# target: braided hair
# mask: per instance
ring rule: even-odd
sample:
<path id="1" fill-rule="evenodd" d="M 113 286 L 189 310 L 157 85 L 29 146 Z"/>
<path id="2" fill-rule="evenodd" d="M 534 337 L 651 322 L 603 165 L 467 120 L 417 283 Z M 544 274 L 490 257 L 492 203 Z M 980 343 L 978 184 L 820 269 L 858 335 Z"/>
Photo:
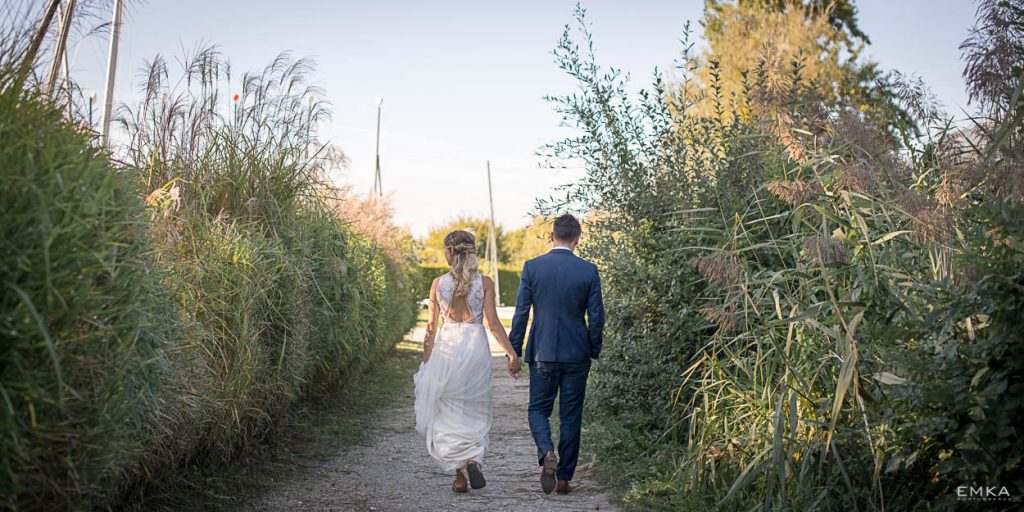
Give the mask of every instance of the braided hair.
<path id="1" fill-rule="evenodd" d="M 444 237 L 444 246 L 446 251 L 451 251 L 451 273 L 455 282 L 454 291 L 454 297 L 465 296 L 469 291 L 478 272 L 478 261 L 476 255 L 475 235 L 463 230 L 455 230 Z"/>

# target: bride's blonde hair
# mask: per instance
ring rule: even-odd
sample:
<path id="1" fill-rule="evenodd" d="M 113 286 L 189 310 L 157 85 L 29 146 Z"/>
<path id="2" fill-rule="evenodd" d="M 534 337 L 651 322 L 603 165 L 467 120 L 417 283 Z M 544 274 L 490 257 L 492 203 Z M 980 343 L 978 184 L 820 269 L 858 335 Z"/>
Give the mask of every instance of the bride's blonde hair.
<path id="1" fill-rule="evenodd" d="M 451 251 L 451 271 L 454 281 L 454 297 L 463 296 L 468 293 L 478 272 L 478 261 L 476 255 L 475 235 L 463 230 L 457 230 L 449 233 L 444 239 L 444 247 L 446 251 Z"/>

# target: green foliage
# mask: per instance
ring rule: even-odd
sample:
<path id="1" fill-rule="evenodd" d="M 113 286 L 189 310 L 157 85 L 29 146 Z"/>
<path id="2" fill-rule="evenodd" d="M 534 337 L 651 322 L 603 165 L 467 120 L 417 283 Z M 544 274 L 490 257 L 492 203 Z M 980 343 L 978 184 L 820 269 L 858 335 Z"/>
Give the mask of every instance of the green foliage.
<path id="1" fill-rule="evenodd" d="M 504 250 L 508 255 L 508 263 L 511 268 L 521 268 L 526 261 L 546 253 L 551 249 L 551 243 L 549 237 L 552 230 L 552 220 L 545 217 L 538 216 L 533 218 L 529 225 L 510 231 L 507 235 Z"/>
<path id="2" fill-rule="evenodd" d="M 1015 494 L 1024 484 L 1024 441 L 1018 432 L 1024 420 L 1024 347 L 1020 333 L 1024 296 L 1024 249 L 1020 245 L 1024 231 L 1024 208 L 1009 200 L 973 205 L 964 217 L 972 223 L 963 227 L 964 243 L 962 252 L 954 256 L 957 270 L 948 282 L 938 283 L 922 298 L 928 302 L 926 313 L 900 322 L 895 333 L 904 342 L 888 348 L 882 353 L 907 380 L 887 388 L 893 411 L 899 412 L 892 426 L 901 448 L 889 458 L 889 467 L 902 468 L 923 457 L 933 463 L 925 468 L 947 482 L 992 482 L 1015 485 Z"/>
<path id="3" fill-rule="evenodd" d="M 896 108 L 888 101 L 892 79 L 878 69 L 877 64 L 861 56 L 868 41 L 867 37 L 858 27 L 855 8 L 851 1 L 741 0 L 735 2 L 711 0 L 706 3 L 703 25 L 707 46 L 701 57 L 706 63 L 697 73 L 702 83 L 720 88 L 720 98 L 743 93 L 751 80 L 758 80 L 768 85 L 761 93 L 775 94 L 786 91 L 763 80 L 763 75 L 786 75 L 797 62 L 803 81 L 814 85 L 821 101 L 827 106 L 847 106 L 855 108 L 877 122 L 886 125 L 907 121 L 906 114 Z M 706 104 L 700 107 L 708 113 L 714 108 Z"/>
<path id="4" fill-rule="evenodd" d="M 421 262 L 428 265 L 440 265 L 445 263 L 443 252 L 444 248 L 444 237 L 453 230 L 467 230 L 476 237 L 477 253 L 482 263 L 485 258 L 488 238 L 490 231 L 490 223 L 489 219 L 460 216 L 452 220 L 432 228 L 421 242 L 419 254 Z M 507 234 L 499 224 L 496 228 L 496 239 L 499 249 L 499 264 L 508 263 L 509 253 L 505 250 L 507 242 Z"/>
<path id="5" fill-rule="evenodd" d="M 1020 380 L 1021 226 L 1024 218 L 1011 169 L 1020 169 L 1022 120 L 1011 115 L 964 137 L 926 115 L 914 121 L 937 126 L 921 137 L 905 131 L 900 147 L 856 107 L 830 106 L 829 93 L 802 78 L 799 65 L 784 75 L 764 69 L 750 77 L 741 96 L 722 96 L 718 81 L 694 87 L 697 64 L 683 61 L 683 85 L 669 88 L 657 76 L 652 90 L 630 96 L 617 73 L 603 71 L 594 60 L 589 33 L 582 51 L 567 32 L 555 53 L 564 69 L 580 82 L 582 95 L 553 99 L 558 110 L 583 133 L 549 147 L 550 157 L 582 160 L 587 175 L 566 188 L 565 201 L 545 203 L 545 212 L 573 209 L 592 211 L 586 255 L 602 266 L 609 320 L 605 352 L 593 370 L 588 430 L 616 437 L 599 441 L 604 464 L 619 477 L 626 505 L 641 509 L 868 509 L 957 508 L 956 486 L 1006 485 L 1016 497 L 1023 491 L 1021 428 L 1024 386 Z M 930 112 L 920 96 L 891 98 L 910 112 Z M 708 112 L 686 106 L 712 104 Z"/>
<path id="6" fill-rule="evenodd" d="M 370 421 L 379 410 L 382 402 L 390 404 L 412 402 L 407 390 L 410 377 L 417 369 L 422 359 L 422 352 L 415 344 L 399 343 L 387 356 L 359 372 L 347 375 L 344 393 L 326 393 L 298 403 L 275 427 L 271 443 L 264 443 L 251 453 L 227 466 L 199 466 L 188 468 L 184 477 L 154 487 L 143 503 L 129 504 L 125 509 L 174 512 L 185 510 L 221 510 L 251 503 L 255 496 L 275 489 L 302 468 L 328 462 L 338 452 L 372 439 L 374 422 Z"/>
<path id="7" fill-rule="evenodd" d="M 327 112 L 306 102 L 308 63 L 281 57 L 260 74 L 243 76 L 243 96 L 227 119 L 218 114 L 218 83 L 228 67 L 210 50 L 185 63 L 187 80 L 172 82 L 160 58 L 153 63 L 140 108 L 126 110 L 128 140 L 120 170 L 59 112 L 21 86 L 0 89 L 0 151 L 3 157 L 0 281 L 6 290 L 0 310 L 0 379 L 3 470 L 0 474 L 0 504 L 11 509 L 87 509 L 111 506 L 146 493 L 146 486 L 173 478 L 183 466 L 211 466 L 231 460 L 264 435 L 300 396 L 335 387 L 341 378 L 380 358 L 415 321 L 415 303 L 407 258 L 353 231 L 324 200 L 334 192 L 322 182 L 332 152 L 316 143 L 314 126 Z"/>
<path id="8" fill-rule="evenodd" d="M 529 225 L 510 231 L 505 230 L 499 225 L 497 229 L 497 241 L 499 248 L 499 265 L 520 269 L 525 261 L 546 253 L 551 247 L 548 237 L 551 231 L 550 220 L 544 217 L 535 217 Z M 422 263 L 430 266 L 445 265 L 443 253 L 443 239 L 450 231 L 458 229 L 465 229 L 477 234 L 477 249 L 482 267 L 486 269 L 487 263 L 484 259 L 486 252 L 486 242 L 489 231 L 489 220 L 460 217 L 443 225 L 432 228 L 426 237 L 420 241 L 419 256 Z M 504 290 L 504 281 L 501 285 Z"/>
<path id="9" fill-rule="evenodd" d="M 165 292 L 158 285 L 164 275 L 154 266 L 139 189 L 109 164 L 103 153 L 91 145 L 87 135 L 61 121 L 61 112 L 18 86 L 0 88 L 0 161 L 4 162 L 0 182 L 0 337 L 0 465 L 0 507 L 11 508 L 30 503 L 65 508 L 113 490 L 124 471 L 139 455 L 144 437 L 139 427 L 156 405 L 154 394 L 161 370 L 154 357 L 171 332 Z"/>

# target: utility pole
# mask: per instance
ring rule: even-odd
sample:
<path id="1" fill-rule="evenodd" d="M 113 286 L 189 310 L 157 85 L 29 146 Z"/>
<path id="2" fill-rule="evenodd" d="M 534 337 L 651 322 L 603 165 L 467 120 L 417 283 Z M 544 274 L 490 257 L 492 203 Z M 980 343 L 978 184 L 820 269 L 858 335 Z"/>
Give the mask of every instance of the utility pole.
<path id="1" fill-rule="evenodd" d="M 50 25 L 57 12 L 61 0 L 50 0 L 37 29 L 29 45 L 22 63 L 22 67 L 19 76 L 19 80 L 24 79 L 30 71 L 45 37 L 49 30 Z"/>
<path id="2" fill-rule="evenodd" d="M 101 141 L 104 146 L 109 146 L 109 139 L 110 125 L 112 118 L 113 97 L 118 51 L 118 46 L 121 28 L 123 3 L 122 0 L 114 0 L 114 7 L 107 69 L 105 103 L 103 109 L 101 120 Z"/>
<path id="3" fill-rule="evenodd" d="M 89 127 L 90 131 L 95 130 L 94 119 L 93 120 L 94 107 L 97 99 L 95 91 L 92 91 L 88 98 L 88 117 Z"/>
<path id="4" fill-rule="evenodd" d="M 490 163 L 488 159 L 487 164 L 487 169 L 488 185 L 490 205 L 490 233 L 488 239 L 489 257 L 493 274 L 495 290 L 495 303 L 500 305 L 500 276 L 498 266 L 498 248 L 496 238 L 496 231 L 493 200 L 493 191 L 491 175 Z"/>
<path id="5" fill-rule="evenodd" d="M 52 97 L 55 91 L 56 85 L 62 64 L 65 65 L 65 73 L 69 73 L 69 69 L 66 67 L 67 61 L 67 42 L 74 12 L 76 0 L 69 0 L 66 5 L 62 4 L 58 6 L 58 14 L 60 18 L 60 28 L 48 78 L 47 87 L 47 94 Z"/>
<path id="6" fill-rule="evenodd" d="M 374 184 L 374 191 L 378 197 L 382 197 L 383 193 L 382 184 L 382 179 L 380 159 L 380 137 L 381 115 L 381 109 L 383 101 L 383 98 L 377 98 L 377 119 L 376 142 L 376 158 Z"/>

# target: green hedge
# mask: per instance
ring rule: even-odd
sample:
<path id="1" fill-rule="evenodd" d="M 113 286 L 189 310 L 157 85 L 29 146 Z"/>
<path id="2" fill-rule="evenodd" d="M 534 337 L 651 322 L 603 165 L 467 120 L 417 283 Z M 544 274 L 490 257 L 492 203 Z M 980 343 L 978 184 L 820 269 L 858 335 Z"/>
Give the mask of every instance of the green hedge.
<path id="1" fill-rule="evenodd" d="M 266 433 L 297 399 L 319 388 L 329 387 L 383 355 L 415 321 L 414 268 L 388 258 L 375 244 L 351 231 L 334 213 L 315 200 L 315 170 L 306 169 L 305 144 L 260 131 L 237 136 L 246 126 L 209 125 L 191 155 L 163 159 L 151 146 L 139 147 L 125 168 L 114 164 L 81 130 L 63 120 L 61 111 L 16 84 L 0 91 L 0 289 L 0 508 L 34 510 L 116 508 L 147 485 L 174 477 L 182 466 L 228 462 Z M 177 208 L 157 200 L 161 190 L 143 190 L 140 178 L 158 171 L 182 186 Z M 266 126 L 281 126 L 273 119 L 259 119 Z"/>
<path id="2" fill-rule="evenodd" d="M 0 91 L 0 232 L 0 396 L 0 508 L 46 510 L 85 507 L 91 499 L 109 492 L 119 484 L 122 473 L 140 456 L 146 436 L 144 428 L 159 406 L 158 387 L 167 362 L 161 349 L 174 334 L 176 320 L 160 282 L 169 278 L 154 265 L 138 186 L 118 174 L 82 132 L 61 122 L 61 113 L 27 92 L 11 87 Z"/>
<path id="3" fill-rule="evenodd" d="M 510 306 L 514 305 L 516 301 L 521 271 L 517 269 L 499 268 L 499 277 L 500 305 Z M 416 292 L 418 297 L 425 298 L 427 297 L 433 279 L 446 273 L 451 269 L 446 265 L 422 265 L 416 276 Z"/>

